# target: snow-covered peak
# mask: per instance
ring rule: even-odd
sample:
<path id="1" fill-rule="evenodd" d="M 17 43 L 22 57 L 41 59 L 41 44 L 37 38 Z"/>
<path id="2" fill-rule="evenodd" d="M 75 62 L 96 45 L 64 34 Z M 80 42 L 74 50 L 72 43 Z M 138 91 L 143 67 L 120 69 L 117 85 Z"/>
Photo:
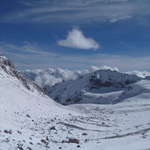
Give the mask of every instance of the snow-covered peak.
<path id="1" fill-rule="evenodd" d="M 2 62 L 7 59 L 5 56 L 0 53 L 0 62 Z"/>
<path id="2" fill-rule="evenodd" d="M 25 70 L 21 72 L 24 74 L 32 80 L 41 87 L 44 88 L 46 86 L 54 86 L 54 85 L 63 81 L 75 80 L 76 79 L 79 77 L 84 76 L 86 74 L 92 73 L 98 70 L 109 70 L 107 69 L 114 71 L 118 71 L 117 67 L 111 68 L 107 66 L 98 67 L 94 66 L 92 66 L 87 70 L 78 70 L 72 71 L 67 69 L 63 70 L 65 69 L 58 68 L 54 69 L 55 68 L 49 68 L 45 70 L 35 69 L 37 70 Z"/>
<path id="3" fill-rule="evenodd" d="M 92 97 L 93 99 L 94 95 L 90 94 L 90 96 L 86 94 L 87 92 L 100 94 L 106 92 L 113 92 L 121 90 L 125 88 L 127 86 L 126 85 L 134 83 L 142 79 L 142 78 L 139 77 L 135 75 L 131 75 L 108 69 L 106 70 L 98 70 L 93 73 L 89 73 L 84 75 L 85 76 L 80 76 L 80 77 L 73 81 L 65 81 L 56 85 L 52 87 L 48 86 L 45 86 L 44 89 L 47 93 L 47 94 L 58 102 L 62 104 L 67 104 L 80 103 L 101 103 L 101 101 L 97 102 L 96 100 L 92 101 Z M 87 98 L 88 97 L 91 99 L 87 100 Z M 110 101 L 106 102 L 109 103 L 110 103 Z"/>
<path id="4" fill-rule="evenodd" d="M 46 93 L 38 86 L 24 75 L 16 70 L 15 71 L 15 67 L 13 63 L 3 55 L 1 53 L 0 55 L 0 71 L 3 76 L 4 72 L 6 73 L 9 78 L 13 78 L 14 80 L 18 80 L 20 83 L 21 84 L 27 89 L 31 91 L 35 91 L 36 90 L 43 95 L 44 94 Z"/>
<path id="5" fill-rule="evenodd" d="M 13 71 L 14 69 L 14 64 L 8 59 L 4 56 L 5 55 L 0 54 L 0 67 L 2 67 L 5 71 L 10 72 L 8 71 Z"/>
<path id="6" fill-rule="evenodd" d="M 121 73 L 117 71 L 114 71 L 109 69 L 107 70 L 100 70 L 96 71 L 91 75 L 90 82 L 92 82 L 94 86 L 103 87 L 103 86 L 106 87 L 114 86 L 115 87 L 125 87 L 125 85 L 139 81 L 141 78 L 135 75 L 128 75 L 130 74 Z"/>

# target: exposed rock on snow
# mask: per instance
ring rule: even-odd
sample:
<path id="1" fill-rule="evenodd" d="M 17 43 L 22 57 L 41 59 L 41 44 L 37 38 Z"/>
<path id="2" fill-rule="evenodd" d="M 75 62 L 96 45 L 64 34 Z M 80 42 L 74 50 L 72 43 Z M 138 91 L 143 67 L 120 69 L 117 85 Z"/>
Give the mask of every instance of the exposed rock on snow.
<path id="1" fill-rule="evenodd" d="M 43 94 L 45 93 L 42 88 L 41 88 L 38 86 L 24 75 L 21 73 L 15 70 L 14 64 L 4 56 L 1 54 L 0 55 L 0 66 L 8 75 L 12 75 L 11 76 L 16 78 L 19 79 L 19 80 L 27 89 L 32 91 L 36 89 L 37 90 L 42 94 Z"/>
<path id="2" fill-rule="evenodd" d="M 77 90 L 76 94 L 84 88 L 82 97 L 89 97 L 84 100 L 91 100 L 93 95 L 98 98 L 106 96 L 106 99 L 118 96 L 121 102 L 114 105 L 76 104 L 66 107 L 56 103 L 50 98 L 31 81 L 19 72 L 15 70 L 13 63 L 1 54 L 0 57 L 0 134 L 0 150 L 46 150 L 51 149 L 55 150 L 59 149 L 68 150 L 75 150 L 79 149 L 90 150 L 121 150 L 142 150 L 150 148 L 149 142 L 150 140 L 150 124 L 149 115 L 150 109 L 150 80 L 145 80 L 139 81 L 133 84 L 127 85 L 126 89 L 122 88 L 126 85 L 124 78 L 122 84 L 115 83 L 119 81 L 120 75 L 118 75 L 118 79 L 114 80 L 113 75 L 111 76 L 113 83 L 110 87 L 107 83 L 105 87 L 101 87 L 100 84 L 95 83 L 95 79 L 102 79 L 95 74 L 96 77 L 92 76 L 92 82 L 90 82 L 91 76 L 93 74 L 88 74 L 74 81 L 63 82 L 62 89 L 73 91 L 73 92 L 67 94 L 72 94 Z M 108 78 L 102 78 L 103 83 L 104 85 Z M 127 78 L 131 82 L 136 81 L 129 77 Z M 120 93 L 120 85 L 122 90 Z M 90 92 L 85 91 L 90 89 Z M 99 86 L 101 88 L 94 88 Z M 117 88 L 119 91 L 115 92 Z M 102 95 L 99 95 L 100 91 Z M 105 92 L 109 92 L 109 94 Z"/>
<path id="3" fill-rule="evenodd" d="M 74 71 L 61 69 L 59 68 L 55 69 L 51 68 L 49 68 L 45 70 L 38 69 L 34 70 L 28 70 L 20 71 L 24 74 L 37 84 L 42 88 L 46 86 L 54 86 L 54 85 L 63 81 L 75 80 L 76 79 L 79 77 L 80 77 L 86 74 L 95 72 L 97 70 L 109 70 L 107 69 L 114 71 L 118 71 L 118 69 L 116 68 L 111 68 L 107 66 L 104 66 L 100 68 L 93 66 L 92 66 L 87 70 L 81 70 L 83 71 L 78 70 Z"/>
<path id="4" fill-rule="evenodd" d="M 139 77 L 135 75 L 131 75 L 123 73 L 116 71 L 111 70 L 107 69 L 109 70 L 99 70 L 92 73 L 87 74 L 73 81 L 68 81 L 57 84 L 56 85 L 52 87 L 48 86 L 45 86 L 44 89 L 49 96 L 54 99 L 58 102 L 62 104 L 66 104 L 83 103 L 96 103 L 101 104 L 112 103 L 116 103 L 120 92 L 118 93 L 115 91 L 122 91 L 126 86 L 127 85 L 134 83 L 142 79 L 142 78 Z M 117 93 L 112 93 L 112 92 L 116 92 Z M 103 93 L 108 93 L 106 94 Z"/>

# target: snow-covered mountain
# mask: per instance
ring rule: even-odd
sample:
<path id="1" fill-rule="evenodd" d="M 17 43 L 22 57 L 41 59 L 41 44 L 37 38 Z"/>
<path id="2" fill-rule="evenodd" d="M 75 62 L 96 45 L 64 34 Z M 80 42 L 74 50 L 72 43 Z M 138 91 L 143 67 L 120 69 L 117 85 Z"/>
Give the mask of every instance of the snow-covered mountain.
<path id="1" fill-rule="evenodd" d="M 42 88 L 44 88 L 46 86 L 54 86 L 54 85 L 63 81 L 75 80 L 76 79 L 79 77 L 89 73 L 92 73 L 98 70 L 106 70 L 119 71 L 116 67 L 112 68 L 111 68 L 107 66 L 98 67 L 94 66 L 92 66 L 87 70 L 75 70 L 77 71 L 66 70 L 59 68 L 55 69 L 53 68 L 49 68 L 45 70 L 40 69 L 30 70 L 25 70 L 21 71 L 22 73 L 33 81 L 37 84 Z M 150 76 L 150 72 L 144 71 L 129 71 L 124 73 L 127 73 L 125 74 L 135 75 L 139 77 L 144 78 L 147 76 Z"/>
<path id="2" fill-rule="evenodd" d="M 50 149 L 55 150 L 59 149 L 68 150 L 76 150 L 80 149 L 85 150 L 128 150 L 150 150 L 150 121 L 149 117 L 150 107 L 150 80 L 142 80 L 132 84 L 127 85 L 124 89 L 124 85 L 125 79 L 130 79 L 129 82 L 135 82 L 136 78 L 138 80 L 140 78 L 123 75 L 124 79 L 122 85 L 115 82 L 122 81 L 121 74 L 116 74 L 118 78 L 114 81 L 113 75 L 111 76 L 113 85 L 107 84 L 106 82 L 108 78 L 104 78 L 102 82 L 110 92 L 119 87 L 123 89 L 120 98 L 121 102 L 113 105 L 79 104 L 70 105 L 66 107 L 56 103 L 50 98 L 34 83 L 15 69 L 13 63 L 4 56 L 0 54 L 0 128 L 0 150 L 48 150 Z M 96 78 L 92 75 L 88 74 L 75 81 L 76 83 L 84 79 L 84 81 L 89 81 L 86 79 L 91 79 L 89 85 L 94 85 L 94 90 L 100 90 L 95 88 L 95 87 L 102 85 L 96 83 L 97 75 L 95 72 Z M 107 90 L 103 88 L 104 92 Z"/>
<path id="3" fill-rule="evenodd" d="M 100 70 L 96 71 L 93 73 L 89 73 L 75 80 L 69 81 L 65 81 L 56 85 L 52 87 L 48 86 L 45 86 L 44 89 L 49 96 L 58 102 L 65 105 L 69 104 L 80 103 L 89 103 L 106 104 L 115 103 L 119 101 L 119 97 L 126 86 L 127 85 L 134 83 L 142 79 L 142 78 L 135 75 L 131 75 L 108 69 L 109 70 Z"/>
<path id="4" fill-rule="evenodd" d="M 57 69 L 49 68 L 46 70 L 39 70 L 41 69 L 33 70 L 28 70 L 22 71 L 22 73 L 29 77 L 32 80 L 42 88 L 44 89 L 47 94 L 58 102 L 62 104 L 83 103 L 97 103 L 101 104 L 110 103 L 115 103 L 120 100 L 119 99 L 121 93 L 123 89 L 127 84 L 136 82 L 137 81 L 148 76 L 150 76 L 150 73 L 145 71 L 142 72 L 138 71 L 132 71 L 124 73 L 122 73 L 116 68 L 111 68 L 107 66 L 104 66 L 100 68 L 98 67 L 92 66 L 88 69 L 90 70 L 75 71 L 65 70 L 58 68 Z M 102 73 L 101 74 L 100 81 L 99 79 L 99 75 L 98 71 L 104 72 Z M 89 76 L 87 75 L 92 76 L 87 79 L 83 76 Z M 84 86 L 80 87 L 81 82 Z M 134 81 L 130 82 L 131 78 Z M 74 83 L 74 79 L 75 80 L 77 80 L 77 84 L 76 81 Z M 110 78 L 109 76 L 114 76 Z M 69 89 L 66 87 L 70 87 Z M 69 85 L 72 84 L 72 86 Z"/>
<path id="5" fill-rule="evenodd" d="M 26 115 L 28 114 L 32 119 L 32 117 L 35 119 L 41 117 L 51 116 L 58 115 L 63 110 L 62 115 L 64 111 L 64 113 L 68 113 L 68 109 L 67 108 L 60 105 L 46 95 L 46 93 L 37 85 L 36 84 L 21 73 L 16 70 L 15 69 L 14 64 L 4 56 L 1 53 L 0 55 L 0 99 L 1 103 L 0 108 L 1 114 L 0 121 L 4 123 L 8 121 L 6 116 L 9 116 L 8 119 L 12 118 L 12 126 L 13 124 L 17 125 L 17 123 L 20 127 L 21 122 L 23 122 L 21 118 L 20 121 L 16 119 L 16 117 L 20 118 L 28 116 Z M 5 119 L 2 117 L 6 117 Z"/>
<path id="6" fill-rule="evenodd" d="M 68 81 L 77 79 L 77 78 L 86 74 L 91 73 L 97 70 L 103 69 L 106 70 L 110 69 L 111 70 L 117 70 L 115 71 L 119 70 L 116 68 L 112 68 L 105 66 L 104 66 L 100 68 L 93 66 L 92 66 L 87 70 L 81 70 L 83 71 L 78 70 L 74 71 L 61 69 L 62 68 L 52 69 L 54 68 L 49 68 L 45 70 L 38 69 L 34 70 L 27 70 L 21 71 L 21 72 L 37 84 L 42 88 L 44 88 L 46 86 L 54 86 L 54 85 L 63 81 Z"/>
<path id="7" fill-rule="evenodd" d="M 39 146 L 43 150 L 45 147 L 45 143 L 41 141 L 43 137 L 49 134 L 48 129 L 52 126 L 52 122 L 57 122 L 51 120 L 56 120 L 65 116 L 69 116 L 69 113 L 73 113 L 69 109 L 65 107 L 58 104 L 46 95 L 44 91 L 33 82 L 21 73 L 15 70 L 13 63 L 0 53 L 0 104 L 1 102 L 0 109 L 0 149 L 3 150 L 9 150 L 9 149 L 13 150 L 17 149 L 21 150 L 26 149 L 32 149 L 32 147 L 37 150 Z M 32 146 L 32 145 L 33 142 L 36 145 Z M 74 112 L 74 115 L 78 114 Z"/>

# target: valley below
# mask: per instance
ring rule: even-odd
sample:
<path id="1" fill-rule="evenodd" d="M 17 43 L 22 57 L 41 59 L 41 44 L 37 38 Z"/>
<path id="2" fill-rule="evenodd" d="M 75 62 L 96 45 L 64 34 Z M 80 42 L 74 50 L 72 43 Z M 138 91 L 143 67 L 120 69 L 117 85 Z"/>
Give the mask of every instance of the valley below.
<path id="1" fill-rule="evenodd" d="M 17 114 L 15 118 L 19 125 L 15 126 L 11 124 L 3 125 L 0 130 L 1 130 L 0 135 L 1 135 L 0 142 L 0 149 L 16 149 L 21 150 L 25 149 L 34 150 L 55 149 L 74 150 L 78 149 L 89 150 L 95 149 L 100 150 L 111 150 L 113 149 L 118 150 L 122 149 L 123 150 L 127 149 L 136 150 L 148 150 L 150 147 L 149 143 L 150 139 L 150 123 L 149 116 L 150 106 L 149 102 L 145 100 L 145 104 L 140 104 L 135 99 L 134 103 L 129 102 L 125 102 L 120 104 L 104 106 L 96 105 L 95 104 L 91 105 L 87 104 L 88 105 L 74 105 L 68 106 L 69 112 L 66 116 L 55 115 L 51 116 L 51 114 L 47 117 L 34 118 L 27 116 L 24 118 L 24 122 L 20 124 L 18 116 Z M 24 112 L 20 114 L 25 115 Z M 77 111 L 79 113 L 73 113 Z"/>

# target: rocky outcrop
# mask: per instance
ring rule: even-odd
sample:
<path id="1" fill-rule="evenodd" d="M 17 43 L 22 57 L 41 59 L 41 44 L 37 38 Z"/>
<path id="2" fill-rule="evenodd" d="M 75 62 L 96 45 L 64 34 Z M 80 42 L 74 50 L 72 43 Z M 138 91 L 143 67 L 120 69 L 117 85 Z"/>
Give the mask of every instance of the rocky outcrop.
<path id="1" fill-rule="evenodd" d="M 16 78 L 29 90 L 30 90 L 34 91 L 35 89 L 38 90 L 41 94 L 45 94 L 44 90 L 42 89 L 37 85 L 29 79 L 24 75 L 23 74 L 16 70 L 15 71 L 15 67 L 13 63 L 3 55 L 1 53 L 0 55 L 0 68 L 4 70 L 7 74 L 12 76 L 12 77 Z"/>
<path id="2" fill-rule="evenodd" d="M 109 87 L 116 87 L 125 88 L 126 85 L 134 83 L 140 80 L 141 80 L 141 78 L 135 75 L 131 75 L 110 70 L 101 70 L 94 72 L 91 76 L 89 80 L 89 81 L 91 84 L 91 88 Z"/>
<path id="3" fill-rule="evenodd" d="M 124 89 L 127 85 L 132 84 L 142 79 L 142 78 L 135 75 L 131 75 L 123 73 L 117 71 L 113 71 L 108 69 L 109 70 L 99 70 L 92 73 L 87 74 L 73 81 L 65 81 L 61 83 L 59 83 L 52 87 L 47 86 L 43 88 L 49 96 L 58 102 L 65 105 L 69 104 L 80 103 L 84 103 L 86 102 L 82 100 L 88 99 L 88 103 L 89 103 L 89 99 L 93 99 L 92 93 L 95 94 L 101 94 L 101 89 L 104 88 L 105 88 L 105 92 L 107 88 Z M 107 100 L 107 103 L 109 103 L 109 99 L 108 101 L 107 98 L 101 98 L 104 104 Z M 94 100 L 94 102 L 95 104 L 97 100 Z M 91 93 L 87 95 L 86 93 Z M 99 97 L 98 100 L 99 102 Z"/>

